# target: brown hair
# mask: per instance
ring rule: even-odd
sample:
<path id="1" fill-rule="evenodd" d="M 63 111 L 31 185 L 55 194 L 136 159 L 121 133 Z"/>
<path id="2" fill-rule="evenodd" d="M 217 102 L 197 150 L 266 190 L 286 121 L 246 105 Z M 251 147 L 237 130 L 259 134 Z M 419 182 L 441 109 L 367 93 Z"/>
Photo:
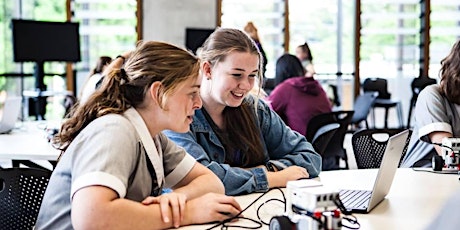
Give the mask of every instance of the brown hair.
<path id="1" fill-rule="evenodd" d="M 257 42 L 260 42 L 260 37 L 259 39 L 258 31 L 253 22 L 250 21 L 245 25 L 244 30 L 252 39 Z"/>
<path id="2" fill-rule="evenodd" d="M 199 71 L 199 61 L 196 56 L 185 50 L 166 43 L 151 41 L 140 41 L 135 49 L 127 60 L 122 69 L 113 69 L 104 79 L 100 89 L 91 95 L 87 102 L 81 105 L 76 105 L 72 110 L 68 118 L 62 126 L 59 134 L 55 137 L 54 142 L 58 148 L 65 151 L 74 138 L 92 121 L 99 117 L 112 113 L 117 114 L 121 114 L 128 109 L 132 107 L 144 107 L 144 98 L 150 87 L 155 82 L 161 82 L 161 89 L 158 94 L 161 109 L 167 102 L 167 98 L 179 84 L 191 78 L 197 78 Z"/>
<path id="3" fill-rule="evenodd" d="M 306 55 L 306 60 L 311 61 L 309 62 L 313 62 L 313 57 L 311 51 L 307 42 L 306 42 L 303 44 L 298 46 L 298 48 L 302 49 L 302 50 Z"/>
<path id="4" fill-rule="evenodd" d="M 445 97 L 451 102 L 456 104 L 460 104 L 460 90 L 458 90 L 460 87 L 460 39 L 453 46 L 448 56 L 441 60 L 441 68 L 439 72 L 439 75 L 441 79 L 440 86 Z"/>
<path id="5" fill-rule="evenodd" d="M 264 161 L 264 156 L 260 130 L 258 126 L 257 115 L 256 111 L 258 100 L 255 100 L 254 106 L 244 101 L 240 106 L 234 108 L 226 107 L 223 112 L 224 123 L 228 139 L 221 141 L 232 144 L 227 147 L 233 148 L 229 152 L 227 148 L 227 159 L 234 159 L 231 154 L 234 154 L 236 149 L 240 150 L 244 160 L 242 167 L 247 167 L 259 165 Z M 261 88 L 262 80 L 262 56 L 255 43 L 247 34 L 240 30 L 228 28 L 219 28 L 214 31 L 204 43 L 199 55 L 203 62 L 209 62 L 211 66 L 223 61 L 231 52 L 245 52 L 258 55 L 259 59 L 258 73 L 257 76 L 259 80 L 259 88 Z"/>
<path id="6" fill-rule="evenodd" d="M 91 72 L 91 75 L 98 73 L 102 73 L 104 69 L 104 66 L 106 66 L 112 62 L 112 58 L 107 56 L 100 56 L 98 60 L 95 67 Z"/>

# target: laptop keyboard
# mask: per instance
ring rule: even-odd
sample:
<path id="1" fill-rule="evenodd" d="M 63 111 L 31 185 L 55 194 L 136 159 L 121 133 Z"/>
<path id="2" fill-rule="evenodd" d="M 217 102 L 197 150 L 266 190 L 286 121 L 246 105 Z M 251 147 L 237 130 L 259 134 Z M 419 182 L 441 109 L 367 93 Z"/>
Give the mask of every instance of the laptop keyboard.
<path id="1" fill-rule="evenodd" d="M 362 210 L 367 209 L 371 194 L 371 191 L 365 190 L 340 190 L 339 193 L 340 198 L 345 208 L 349 210 L 357 209 Z"/>

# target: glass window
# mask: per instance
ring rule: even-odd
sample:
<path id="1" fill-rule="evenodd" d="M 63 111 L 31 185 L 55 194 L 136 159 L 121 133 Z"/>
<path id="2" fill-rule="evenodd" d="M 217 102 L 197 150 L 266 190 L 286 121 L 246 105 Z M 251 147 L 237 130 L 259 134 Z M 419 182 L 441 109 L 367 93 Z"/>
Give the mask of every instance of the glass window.
<path id="1" fill-rule="evenodd" d="M 136 28 L 137 24 L 136 12 L 137 8 L 137 1 L 133 0 L 72 0 L 70 6 L 72 15 L 71 22 L 80 22 L 80 34 L 81 62 L 75 63 L 74 68 L 76 72 L 76 89 L 77 95 L 90 70 L 95 67 L 98 57 L 103 55 L 112 57 L 134 48 L 137 40 Z M 0 91 L 5 90 L 10 94 L 22 95 L 24 90 L 35 90 L 35 80 L 33 76 L 34 68 L 34 63 L 14 63 L 13 58 L 11 19 L 21 19 L 63 22 L 67 20 L 66 1 L 58 0 L 0 0 L 0 35 L 2 42 L 0 42 Z M 44 82 L 47 86 L 47 90 L 58 91 L 63 91 L 67 90 L 66 73 L 66 62 L 45 62 L 44 67 L 45 77 Z M 46 114 L 46 119 L 60 118 L 63 114 L 62 98 L 55 97 L 47 99 Z M 27 116 L 28 108 L 24 108 L 24 115 Z"/>
<path id="2" fill-rule="evenodd" d="M 346 108 L 351 108 L 351 104 L 353 87 L 352 74 L 354 71 L 354 50 L 353 46 L 354 30 L 354 8 L 355 6 L 353 1 L 332 0 L 317 1 L 289 0 L 289 22 L 290 30 L 289 52 L 294 55 L 297 46 L 307 42 L 312 52 L 314 68 L 316 73 L 315 78 L 321 82 L 332 99 L 334 96 L 330 85 L 336 86 L 339 95 L 340 105 Z"/>
<path id="3" fill-rule="evenodd" d="M 460 12 L 460 3 L 456 1 L 431 1 L 431 9 L 430 22 L 431 26 L 430 33 L 430 55 L 429 76 L 433 78 L 437 78 L 439 73 L 440 65 L 441 60 L 449 54 L 452 47 L 457 40 L 460 39 L 460 28 L 459 24 Z"/>
<path id="4" fill-rule="evenodd" d="M 246 23 L 252 21 L 256 28 L 257 28 L 261 43 L 267 57 L 267 70 L 265 76 L 268 78 L 274 78 L 275 72 L 275 65 L 276 59 L 284 53 L 284 12 L 285 12 L 283 0 L 266 0 L 262 1 L 258 0 L 222 0 L 222 8 L 221 27 L 236 28 L 243 30 Z"/>
<path id="5" fill-rule="evenodd" d="M 23 90 L 35 90 L 35 80 L 33 76 L 35 63 L 30 62 L 16 63 L 13 60 L 13 51 L 11 21 L 13 19 L 21 19 L 47 21 L 65 21 L 66 17 L 66 13 L 65 4 L 59 0 L 20 0 L 16 1 L 0 0 L 0 5 L 2 8 L 0 11 L 0 32 L 2 39 L 0 47 L 0 75 L 0 91 L 3 90 L 7 91 L 9 95 L 22 95 Z M 65 63 L 55 62 L 45 62 L 44 67 L 45 75 L 44 82 L 47 86 L 47 90 L 60 90 L 65 89 Z M 56 107 L 54 103 L 49 103 L 46 108 L 49 114 L 59 114 L 62 116 L 64 108 L 60 105 Z M 28 108 L 24 108 L 24 116 L 27 116 Z M 53 118 L 51 115 L 49 118 Z"/>
<path id="6" fill-rule="evenodd" d="M 419 1 L 395 0 L 391 1 L 369 0 L 361 0 L 361 25 L 360 70 L 361 81 L 368 77 L 394 78 L 398 76 L 406 76 L 412 78 L 419 75 L 419 49 L 418 45 L 420 42 L 420 18 L 419 20 L 420 10 Z"/>
<path id="7" fill-rule="evenodd" d="M 118 55 L 135 48 L 137 37 L 136 27 L 137 23 L 136 13 L 137 7 L 136 1 L 132 0 L 100 0 L 96 1 L 86 0 L 74 0 L 72 6 L 72 21 L 80 22 L 80 28 L 82 61 L 76 64 L 77 74 L 77 93 L 79 93 L 91 69 L 95 67 L 96 63 L 100 56 L 108 56 L 114 58 Z"/>

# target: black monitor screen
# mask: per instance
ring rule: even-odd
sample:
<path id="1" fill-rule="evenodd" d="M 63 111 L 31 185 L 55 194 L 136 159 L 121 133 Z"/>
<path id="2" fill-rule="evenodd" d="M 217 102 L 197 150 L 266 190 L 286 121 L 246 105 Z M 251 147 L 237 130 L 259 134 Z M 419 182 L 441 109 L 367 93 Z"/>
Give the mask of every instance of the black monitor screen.
<path id="1" fill-rule="evenodd" d="M 80 51 L 79 24 L 72 22 L 51 22 L 13 19 L 12 22 L 13 46 L 14 58 L 14 62 L 25 62 L 32 61 L 36 62 L 53 61 L 57 61 L 76 62 L 81 60 Z"/>
<path id="2" fill-rule="evenodd" d="M 186 39 L 185 44 L 186 48 L 190 50 L 195 53 L 196 53 L 197 49 L 203 45 L 204 41 L 208 38 L 210 34 L 214 32 L 214 29 L 191 28 L 190 28 L 186 28 Z"/>

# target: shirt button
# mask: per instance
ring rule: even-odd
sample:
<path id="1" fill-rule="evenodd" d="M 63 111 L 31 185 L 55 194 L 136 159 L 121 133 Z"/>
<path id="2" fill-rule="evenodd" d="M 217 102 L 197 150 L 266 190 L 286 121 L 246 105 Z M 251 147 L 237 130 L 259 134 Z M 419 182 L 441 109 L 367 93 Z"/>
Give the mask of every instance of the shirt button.
<path id="1" fill-rule="evenodd" d="M 218 155 L 217 153 L 214 153 L 213 157 L 215 158 L 213 159 L 217 159 Z"/>

